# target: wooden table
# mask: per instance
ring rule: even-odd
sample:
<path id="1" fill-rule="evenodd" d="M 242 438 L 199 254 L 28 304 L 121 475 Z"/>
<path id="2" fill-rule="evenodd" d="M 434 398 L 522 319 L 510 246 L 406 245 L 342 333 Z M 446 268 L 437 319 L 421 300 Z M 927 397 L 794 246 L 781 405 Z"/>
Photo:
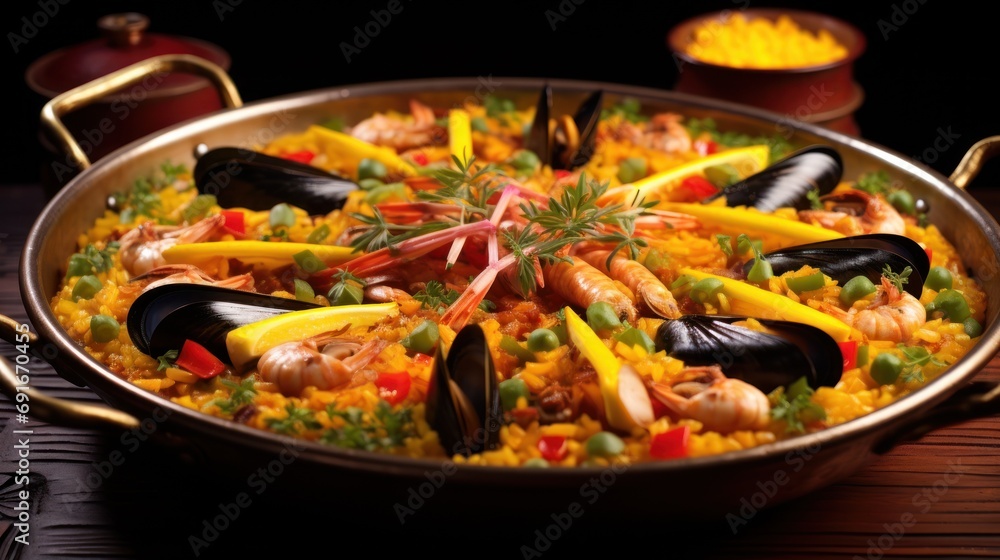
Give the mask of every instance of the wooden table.
<path id="1" fill-rule="evenodd" d="M 383 555 L 423 549 L 445 556 L 535 558 L 520 548 L 533 540 L 533 530 L 514 519 L 491 515 L 489 503 L 477 511 L 462 512 L 469 521 L 460 525 L 429 514 L 403 526 L 382 519 L 359 518 L 350 505 L 338 502 L 336 496 L 318 496 L 310 500 L 288 500 L 278 483 L 261 500 L 242 510 L 231 526 L 194 554 L 189 537 L 204 534 L 203 520 L 218 514 L 239 492 L 233 482 L 186 466 L 155 446 L 138 445 L 92 431 L 40 423 L 16 424 L 10 401 L 0 401 L 0 558 L 234 558 L 289 557 L 316 541 L 326 557 L 337 558 L 357 544 L 362 552 Z M 652 518 L 611 520 L 582 517 L 574 527 L 560 536 L 540 557 L 595 556 L 607 550 L 617 558 L 640 543 L 663 558 L 803 558 L 1000 557 L 1000 417 L 990 417 L 934 431 L 917 442 L 899 446 L 844 481 L 790 503 L 759 513 L 734 534 L 724 521 L 672 527 Z M 26 319 L 17 287 L 17 261 L 29 226 L 44 204 L 39 187 L 0 187 L 5 203 L 0 206 L 0 313 L 22 320 Z M 19 502 L 12 474 L 18 469 L 14 429 L 33 429 L 30 439 L 31 482 L 29 546 L 17 545 L 12 520 Z M 100 402 L 90 390 L 69 384 L 40 362 L 31 363 L 31 385 L 54 396 L 87 402 Z M 972 192 L 996 215 L 1000 212 L 1000 195 L 987 189 Z M 995 358 L 976 379 L 1000 381 L 1000 358 Z M 10 359 L 16 352 L 6 343 L 1 352 Z"/>

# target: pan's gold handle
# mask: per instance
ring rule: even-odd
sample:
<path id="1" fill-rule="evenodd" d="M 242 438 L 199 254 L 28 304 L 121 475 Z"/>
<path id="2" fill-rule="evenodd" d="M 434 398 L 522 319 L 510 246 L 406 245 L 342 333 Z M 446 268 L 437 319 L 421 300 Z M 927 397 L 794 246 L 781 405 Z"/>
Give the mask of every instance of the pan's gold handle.
<path id="1" fill-rule="evenodd" d="M 41 118 L 43 126 L 48 127 L 61 147 L 81 170 L 90 166 L 90 160 L 59 118 L 65 114 L 102 98 L 107 95 L 139 82 L 148 77 L 170 72 L 180 72 L 194 74 L 208 78 L 216 88 L 224 105 L 230 109 L 242 106 L 242 101 L 237 89 L 225 70 L 210 61 L 192 55 L 172 54 L 153 57 L 116 71 L 92 81 L 69 90 L 51 99 L 42 109 Z"/>
<path id="2" fill-rule="evenodd" d="M 105 406 L 80 403 L 48 396 L 30 387 L 30 373 L 24 373 L 25 364 L 13 365 L 6 358 L 0 357 L 0 392 L 7 396 L 14 404 L 16 411 L 20 405 L 30 416 L 53 424 L 84 428 L 110 429 L 122 431 L 135 429 L 141 426 L 139 420 L 124 412 Z M 8 317 L 0 315 L 0 338 L 17 346 L 27 345 L 28 349 L 37 349 L 42 341 L 35 335 L 27 331 L 22 324 Z M 28 355 L 27 351 L 19 355 Z"/>
<path id="3" fill-rule="evenodd" d="M 985 161 L 1000 154 L 1000 136 L 992 136 L 981 140 L 974 144 L 966 153 L 950 177 L 951 182 L 959 188 L 964 189 L 968 184 L 979 172 Z"/>

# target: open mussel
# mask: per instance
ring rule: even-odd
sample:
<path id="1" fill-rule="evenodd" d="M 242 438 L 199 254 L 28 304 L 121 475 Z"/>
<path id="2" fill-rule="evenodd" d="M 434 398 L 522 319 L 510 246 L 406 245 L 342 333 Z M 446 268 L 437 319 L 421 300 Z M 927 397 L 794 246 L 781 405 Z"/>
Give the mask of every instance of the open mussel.
<path id="1" fill-rule="evenodd" d="M 240 207 L 252 210 L 268 210 L 282 202 L 301 208 L 311 214 L 326 214 L 334 210 L 342 208 L 348 195 L 359 188 L 355 182 L 310 165 L 242 148 L 221 147 L 206 151 L 197 160 L 193 174 L 195 185 L 200 193 L 214 195 L 221 207 Z"/>
<path id="2" fill-rule="evenodd" d="M 683 361 L 686 366 L 702 366 L 719 365 L 727 377 L 739 379 L 756 387 L 766 393 L 780 386 L 786 386 L 805 376 L 810 387 L 833 386 L 841 379 L 843 359 L 839 345 L 826 333 L 818 328 L 802 323 L 777 320 L 757 319 L 769 332 L 764 332 L 733 324 L 746 317 L 692 314 L 664 322 L 657 330 L 655 344 L 658 351 L 663 350 L 670 356 Z"/>
<path id="3" fill-rule="evenodd" d="M 142 352 L 153 357 L 181 348 L 186 339 L 194 340 L 224 361 L 230 361 L 225 337 L 233 329 L 283 313 L 320 307 L 312 303 L 245 291 L 206 285 L 179 283 L 162 285 L 146 291 L 137 298 L 129 309 L 126 322 L 128 332 L 134 344 Z"/>
<path id="4" fill-rule="evenodd" d="M 789 247 L 763 255 L 770 264 L 775 275 L 800 269 L 803 265 L 809 265 L 820 270 L 842 286 L 854 276 L 865 275 L 874 285 L 879 285 L 884 270 L 887 265 L 894 273 L 901 273 L 908 265 L 911 269 L 911 274 L 903 286 L 906 292 L 919 299 L 922 293 L 922 288 L 930 267 L 928 254 L 917 242 L 905 236 L 890 234 L 866 234 Z M 743 267 L 744 273 L 748 273 L 753 264 L 752 258 Z"/>
<path id="5" fill-rule="evenodd" d="M 426 413 L 429 425 L 437 432 L 442 445 L 448 453 L 466 455 L 492 449 L 498 444 L 502 415 L 495 367 L 485 335 L 481 327 L 472 324 L 460 329 L 451 345 L 446 357 L 439 343 L 426 399 Z"/>
<path id="6" fill-rule="evenodd" d="M 567 115 L 557 118 L 551 115 L 553 102 L 551 87 L 546 84 L 539 96 L 535 115 L 524 147 L 537 155 L 542 163 L 557 169 L 574 169 L 587 163 L 593 155 L 595 148 L 595 141 L 603 100 L 603 91 L 599 90 L 594 92 L 582 102 L 573 116 Z"/>
<path id="7" fill-rule="evenodd" d="M 807 194 L 815 189 L 821 195 L 827 194 L 837 186 L 843 174 L 843 162 L 838 152 L 831 147 L 820 145 L 815 145 L 800 149 L 757 173 L 724 188 L 703 201 L 708 202 L 724 196 L 729 207 L 744 206 L 753 207 L 766 212 L 770 212 L 783 207 L 793 207 L 801 211 L 811 206 Z"/>

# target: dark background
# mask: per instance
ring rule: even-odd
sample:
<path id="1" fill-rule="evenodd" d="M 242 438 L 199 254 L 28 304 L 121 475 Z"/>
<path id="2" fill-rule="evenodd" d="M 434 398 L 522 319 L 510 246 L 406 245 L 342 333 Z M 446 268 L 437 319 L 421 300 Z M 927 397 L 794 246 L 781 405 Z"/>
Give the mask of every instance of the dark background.
<path id="1" fill-rule="evenodd" d="M 404 9 L 348 64 L 338 46 L 372 18 L 368 10 L 385 8 L 387 1 L 319 3 L 224 0 L 192 2 L 67 2 L 16 55 L 7 40 L 3 48 L 8 106 L 1 182 L 37 182 L 43 152 L 36 138 L 38 114 L 45 99 L 26 88 L 24 73 L 30 63 L 50 51 L 96 38 L 98 16 L 132 10 L 149 15 L 153 32 L 199 38 L 217 44 L 232 56 L 231 75 L 246 102 L 307 90 L 361 82 L 440 76 L 542 76 L 615 82 L 670 89 L 679 75 L 664 41 L 670 27 L 684 19 L 712 10 L 751 7 L 790 7 L 820 11 L 852 22 L 868 37 L 867 49 L 855 65 L 855 80 L 864 88 L 866 99 L 855 115 L 863 137 L 911 157 L 931 147 L 941 128 L 959 136 L 930 166 L 946 175 L 956 166 L 965 150 L 982 138 L 1000 133 L 1000 110 L 995 102 L 995 21 L 972 2 L 931 0 L 873 1 L 860 6 L 843 2 L 784 2 L 754 3 L 749 0 L 686 2 L 652 2 L 585 0 L 554 31 L 545 17 L 546 10 L 558 11 L 561 0 L 549 0 L 526 5 L 491 2 L 437 3 L 402 0 Z M 4 34 L 21 30 L 21 18 L 39 10 L 38 1 L 5 2 L 1 21 Z M 988 166 L 973 188 L 998 182 L 1000 171 Z M 885 34 L 879 28 L 880 19 L 899 28 Z"/>

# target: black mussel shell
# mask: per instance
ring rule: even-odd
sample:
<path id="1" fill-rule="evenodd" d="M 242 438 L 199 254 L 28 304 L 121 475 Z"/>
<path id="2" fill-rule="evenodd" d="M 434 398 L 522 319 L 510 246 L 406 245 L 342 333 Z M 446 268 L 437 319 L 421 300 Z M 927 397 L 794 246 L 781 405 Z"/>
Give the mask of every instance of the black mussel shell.
<path id="1" fill-rule="evenodd" d="M 561 145 L 552 137 L 549 125 L 553 101 L 551 87 L 546 84 L 540 93 L 536 108 L 536 112 L 524 147 L 537 155 L 542 163 L 557 168 L 572 169 L 585 165 L 594 154 L 597 128 L 603 103 L 603 90 L 595 91 L 582 102 L 575 113 L 573 119 L 579 133 L 580 145 L 573 153 L 565 154 L 566 146 Z"/>
<path id="2" fill-rule="evenodd" d="M 468 325 L 458 332 L 445 359 L 439 344 L 436 355 L 433 377 L 429 385 L 426 401 L 426 412 L 429 425 L 437 431 L 439 438 L 447 453 L 467 455 L 493 449 L 498 445 L 502 416 L 495 368 L 485 335 L 479 325 Z"/>
<path id="3" fill-rule="evenodd" d="M 813 190 L 818 190 L 821 196 L 833 190 L 839 182 L 843 173 L 843 161 L 838 152 L 831 147 L 820 145 L 815 145 L 800 149 L 757 173 L 724 188 L 704 201 L 709 202 L 721 196 L 725 196 L 728 207 L 746 206 L 769 212 L 784 207 L 794 207 L 799 210 L 805 210 L 811 206 L 806 194 Z"/>
<path id="4" fill-rule="evenodd" d="M 205 285 L 189 284 L 166 284 L 144 292 L 134 301 L 128 312 L 126 323 L 129 335 L 136 347 L 149 356 L 157 357 L 171 350 L 179 350 L 187 338 L 200 344 L 224 362 L 229 363 L 226 337 L 233 329 L 283 313 L 319 307 L 315 304 L 263 294 Z"/>
<path id="5" fill-rule="evenodd" d="M 221 207 L 241 207 L 253 210 L 267 210 L 282 202 L 301 208 L 311 214 L 326 214 L 334 210 L 342 208 L 348 195 L 359 188 L 355 182 L 310 165 L 241 148 L 222 147 L 207 151 L 197 161 L 193 174 L 195 185 L 200 193 L 214 195 Z"/>
<path id="6" fill-rule="evenodd" d="M 905 291 L 917 298 L 921 297 L 923 284 L 930 267 L 929 259 L 925 250 L 915 241 L 905 236 L 890 234 L 866 234 L 784 248 L 764 255 L 776 276 L 808 265 L 817 268 L 843 286 L 847 281 L 856 276 L 864 275 L 876 285 L 880 284 L 882 273 L 887 264 L 894 273 L 901 273 L 908 265 L 912 271 L 904 287 Z M 744 266 L 744 273 L 748 273 L 753 264 L 752 258 Z"/>
<path id="7" fill-rule="evenodd" d="M 686 366 L 705 366 L 718 364 L 726 376 L 744 381 L 767 393 L 780 386 L 787 386 L 805 375 L 810 387 L 833 386 L 841 379 L 843 363 L 840 347 L 828 334 L 818 328 L 802 323 L 776 320 L 758 319 L 762 325 L 779 334 L 765 333 L 732 324 L 747 318 L 732 316 L 698 315 L 685 315 L 680 318 L 666 321 L 657 330 L 655 344 L 657 349 L 683 361 Z"/>

